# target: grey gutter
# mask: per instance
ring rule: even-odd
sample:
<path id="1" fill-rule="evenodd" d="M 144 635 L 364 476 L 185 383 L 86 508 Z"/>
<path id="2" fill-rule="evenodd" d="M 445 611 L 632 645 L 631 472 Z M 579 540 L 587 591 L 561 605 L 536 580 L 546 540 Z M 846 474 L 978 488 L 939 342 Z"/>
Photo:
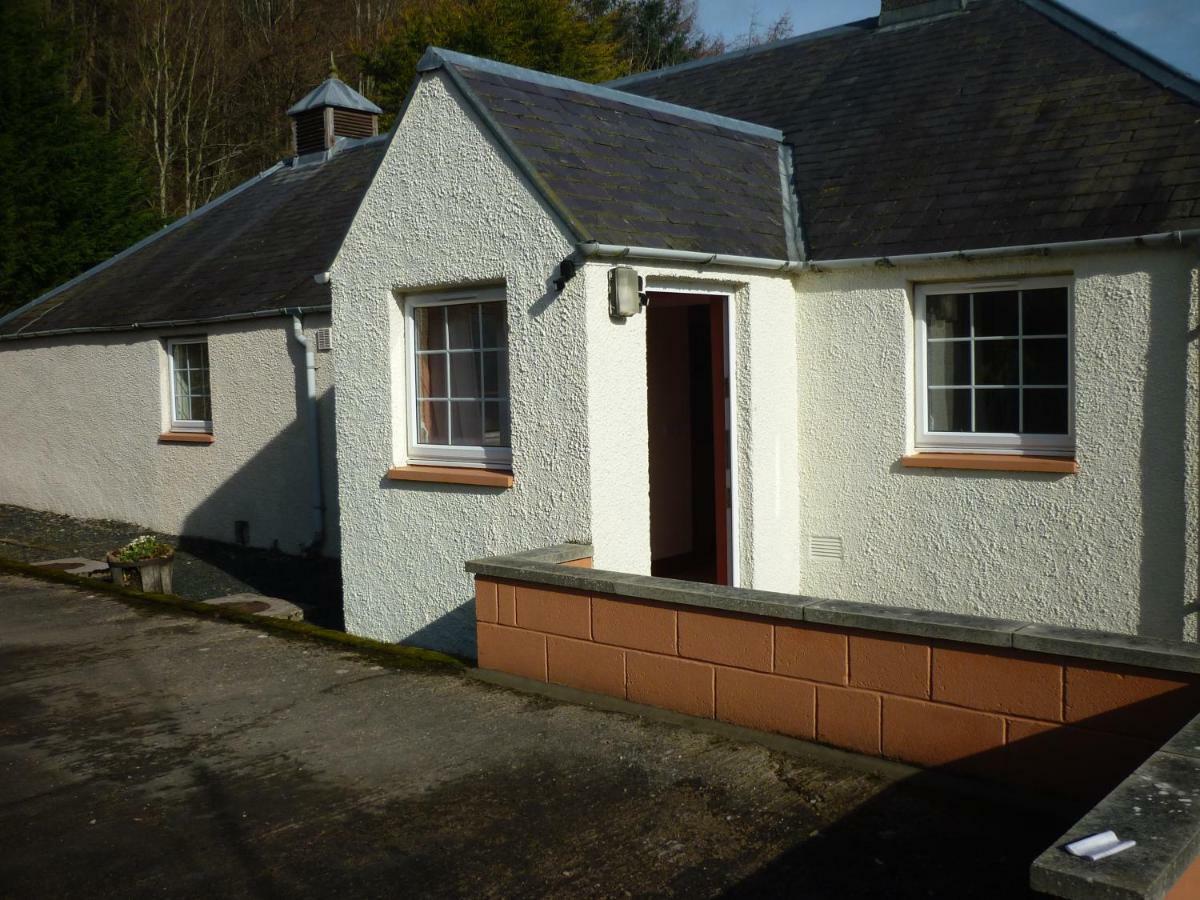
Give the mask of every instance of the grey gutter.
<path id="1" fill-rule="evenodd" d="M 804 268 L 815 270 L 841 269 L 876 265 L 886 267 L 900 264 L 957 260 L 971 261 L 981 259 L 1033 255 L 1050 255 L 1078 252 L 1089 252 L 1126 247 L 1150 247 L 1162 245 L 1183 246 L 1200 237 L 1200 228 L 1179 231 L 1124 237 L 1053 243 L 1008 246 L 918 254 L 809 261 Z"/>
<path id="2" fill-rule="evenodd" d="M 959 261 L 1026 256 L 1045 256 L 1099 251 L 1126 247 L 1185 246 L 1200 237 L 1200 228 L 1180 231 L 1106 239 L 947 251 L 921 254 L 804 261 L 737 256 L 724 254 L 584 242 L 578 244 L 578 251 L 585 258 L 640 259 L 665 261 L 704 266 L 708 265 L 787 272 L 820 271 L 876 266 L 883 267 L 929 262 Z"/>
<path id="3" fill-rule="evenodd" d="M 7 314 L 0 316 L 0 330 L 9 321 L 29 310 L 34 308 L 109 267 L 186 224 L 270 176 L 286 165 L 281 161 L 216 198 L 185 216 L 173 222 L 102 262 Z M 29 323 L 24 328 L 34 324 L 37 318 Z M 1 340 L 8 336 L 0 336 Z"/>
<path id="4" fill-rule="evenodd" d="M 1161 86 L 1174 91 L 1195 103 L 1200 103 L 1200 83 L 1193 77 L 1094 21 L 1054 0 L 1021 0 L 1024 4 L 1124 64 L 1131 67 Z"/>
<path id="5" fill-rule="evenodd" d="M 588 83 L 497 62 L 431 46 L 418 64 L 418 72 L 433 70 L 447 64 L 476 70 L 537 85 L 581 94 L 697 122 L 759 138 L 780 142 L 785 139 L 781 130 L 770 127 L 617 90 L 607 87 Z"/>
<path id="6" fill-rule="evenodd" d="M 0 335 L 0 342 L 93 333 L 108 333 L 141 330 L 156 330 L 278 317 L 291 317 L 297 315 L 325 313 L 331 312 L 331 305 L 302 307 L 289 307 L 218 316 L 171 320 L 160 320 L 118 325 L 90 326 L 47 330 L 39 332 L 18 332 Z"/>
<path id="7" fill-rule="evenodd" d="M 747 268 L 795 272 L 800 271 L 807 264 L 798 260 L 770 259 L 723 254 L 606 244 L 585 240 L 577 245 L 578 252 L 585 258 L 636 259 L 657 260 L 705 266 L 712 265 L 736 268 Z"/>

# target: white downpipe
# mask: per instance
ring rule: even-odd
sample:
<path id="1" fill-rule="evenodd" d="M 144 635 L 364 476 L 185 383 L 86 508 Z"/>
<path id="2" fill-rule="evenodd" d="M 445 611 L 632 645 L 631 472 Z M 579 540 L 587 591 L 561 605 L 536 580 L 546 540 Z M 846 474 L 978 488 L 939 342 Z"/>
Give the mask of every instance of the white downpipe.
<path id="1" fill-rule="evenodd" d="M 305 388 L 306 430 L 313 470 L 311 481 L 314 534 L 312 542 L 307 549 L 310 554 L 315 556 L 320 554 L 325 540 L 325 510 L 319 432 L 319 417 L 317 397 L 315 353 L 304 333 L 302 318 L 295 314 L 292 318 L 294 339 L 304 349 L 305 361 Z"/>

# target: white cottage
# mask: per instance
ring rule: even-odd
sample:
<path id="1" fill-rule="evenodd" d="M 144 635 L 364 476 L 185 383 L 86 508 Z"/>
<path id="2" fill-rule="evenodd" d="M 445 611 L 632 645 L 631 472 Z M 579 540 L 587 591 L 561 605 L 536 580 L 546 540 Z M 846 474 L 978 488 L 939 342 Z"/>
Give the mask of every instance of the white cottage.
<path id="1" fill-rule="evenodd" d="M 337 558 L 338 530 L 328 271 L 383 152 L 384 138 L 374 136 L 380 109 L 332 76 L 288 111 L 295 123 L 296 155 L 0 320 L 0 502 L 73 515 L 131 521 L 161 532 Z"/>
<path id="2" fill-rule="evenodd" d="M 356 633 L 471 653 L 473 628 L 466 560 L 572 540 L 592 544 L 596 568 L 1192 640 L 1196 639 L 1198 450 L 1196 330 L 1200 183 L 1200 87 L 1183 76 L 1048 0 L 886 2 L 879 18 L 596 87 L 439 50 L 427 53 L 373 183 L 331 270 L 338 339 L 355 351 L 337 356 L 339 482 L 347 627 Z"/>

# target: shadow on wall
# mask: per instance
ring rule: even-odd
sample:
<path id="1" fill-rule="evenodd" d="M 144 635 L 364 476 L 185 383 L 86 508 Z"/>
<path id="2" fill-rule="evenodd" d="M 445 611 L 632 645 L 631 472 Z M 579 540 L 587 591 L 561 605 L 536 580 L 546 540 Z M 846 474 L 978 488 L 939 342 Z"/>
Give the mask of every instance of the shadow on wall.
<path id="1" fill-rule="evenodd" d="M 940 897 L 1010 898 L 1044 896 L 1029 889 L 1029 865 L 1188 721 L 1200 705 L 1196 686 L 1050 731 L 1035 732 L 1002 748 L 976 753 L 951 764 L 939 764 L 936 757 L 954 753 L 937 734 L 911 735 L 913 742 L 927 745 L 930 768 L 896 782 L 807 836 L 720 895 L 727 898 L 794 897 L 802 885 L 803 896 L 917 898 Z M 976 777 L 1004 781 L 1005 785 L 967 780 Z M 1130 725 L 1145 732 L 1138 738 L 1128 736 Z M 1121 822 L 1111 824 L 1121 834 Z"/>
<path id="2" fill-rule="evenodd" d="M 295 418 L 231 476 L 201 500 L 182 522 L 180 545 L 190 553 L 267 595 L 280 597 L 307 607 L 306 617 L 317 624 L 338 629 L 343 627 L 338 518 L 334 436 L 334 391 L 331 387 L 318 399 L 324 479 L 325 529 L 324 556 L 312 559 L 304 555 L 315 531 L 310 498 L 312 471 L 302 407 Z M 212 446 L 188 446 L 190 452 L 209 453 L 220 449 L 220 435 Z M 298 377 L 303 386 L 304 372 L 301 364 Z M 282 525 L 292 535 L 278 533 Z"/>
<path id="3" fill-rule="evenodd" d="M 1184 636 L 1184 617 L 1195 614 L 1195 605 L 1186 597 L 1187 535 L 1186 473 L 1189 462 L 1187 458 L 1189 305 L 1176 294 L 1175 285 L 1150 275 L 1150 318 L 1146 349 L 1146 374 L 1143 387 L 1140 457 L 1141 532 L 1139 576 L 1139 634 L 1179 640 Z"/>
<path id="4" fill-rule="evenodd" d="M 462 573 L 460 592 L 452 597 L 430 597 L 413 595 L 409 584 L 392 585 L 389 600 L 399 603 L 416 604 L 422 612 L 450 608 L 404 638 L 400 642 L 473 660 L 477 658 L 474 579 L 466 575 L 464 564 L 470 558 L 490 555 L 485 551 L 473 553 L 466 551 L 456 542 L 443 541 L 435 543 L 433 548 L 438 555 L 437 561 L 453 571 Z M 449 494 L 493 499 L 497 493 L 496 488 L 467 485 L 452 485 L 411 481 L 395 481 L 384 477 L 379 482 L 380 490 L 416 493 Z M 429 591 L 429 585 L 422 584 L 420 590 Z"/>

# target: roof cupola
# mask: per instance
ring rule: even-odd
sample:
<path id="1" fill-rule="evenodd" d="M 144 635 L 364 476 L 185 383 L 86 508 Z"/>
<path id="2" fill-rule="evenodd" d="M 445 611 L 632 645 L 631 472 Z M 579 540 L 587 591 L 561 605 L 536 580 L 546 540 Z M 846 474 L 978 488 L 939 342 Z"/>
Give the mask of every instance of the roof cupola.
<path id="1" fill-rule="evenodd" d="M 311 91 L 286 112 L 292 118 L 295 152 L 298 157 L 329 151 L 339 138 L 360 139 L 378 134 L 378 116 L 383 112 L 380 108 L 339 79 L 331 56 L 330 75 L 321 85 Z"/>

